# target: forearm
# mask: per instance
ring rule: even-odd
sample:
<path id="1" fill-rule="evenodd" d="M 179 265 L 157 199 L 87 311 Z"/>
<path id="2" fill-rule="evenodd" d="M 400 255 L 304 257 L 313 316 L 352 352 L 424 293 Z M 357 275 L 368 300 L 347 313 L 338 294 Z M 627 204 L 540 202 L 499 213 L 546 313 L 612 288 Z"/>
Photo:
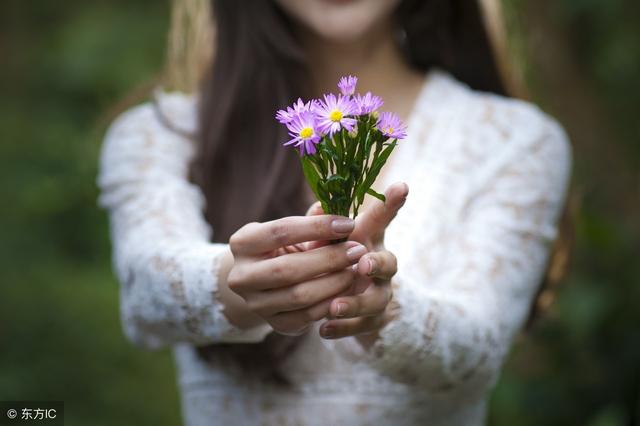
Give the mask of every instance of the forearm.
<path id="1" fill-rule="evenodd" d="M 428 292 L 416 291 L 419 283 L 399 279 L 401 287 L 397 289 L 389 306 L 395 309 L 387 309 L 385 325 L 375 333 L 362 334 L 336 342 L 338 346 L 367 363 L 383 374 L 403 383 L 418 384 L 421 388 L 435 392 L 456 388 L 465 392 L 481 391 L 492 383 L 498 370 L 507 342 L 489 318 L 500 318 L 483 309 L 467 308 L 453 298 L 442 298 Z M 481 298 L 477 302 L 482 305 L 490 305 Z M 395 314 L 389 315 L 390 310 Z"/>
<path id="2" fill-rule="evenodd" d="M 120 284 L 120 308 L 124 332 L 131 341 L 146 348 L 155 349 L 182 342 L 198 345 L 232 342 L 254 343 L 262 340 L 272 330 L 268 324 L 255 327 L 239 328 L 235 323 L 252 324 L 239 320 L 243 315 L 228 313 L 236 322 L 230 323 L 224 306 L 216 298 L 220 292 L 226 302 L 236 295 L 218 291 L 218 277 L 223 257 L 229 252 L 228 245 L 210 242 L 211 230 L 203 215 L 204 197 L 199 188 L 188 180 L 188 166 L 195 148 L 190 141 L 167 134 L 163 126 L 155 121 L 155 114 L 147 104 L 131 110 L 114 122 L 107 133 L 101 155 L 101 165 L 98 183 L 101 191 L 99 203 L 109 212 L 115 271 Z"/>

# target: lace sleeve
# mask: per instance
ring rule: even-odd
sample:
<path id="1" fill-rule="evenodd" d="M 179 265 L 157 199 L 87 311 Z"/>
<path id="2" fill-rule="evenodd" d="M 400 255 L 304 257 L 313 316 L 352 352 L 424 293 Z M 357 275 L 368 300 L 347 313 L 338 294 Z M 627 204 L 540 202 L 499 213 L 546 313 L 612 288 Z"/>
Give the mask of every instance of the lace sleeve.
<path id="1" fill-rule="evenodd" d="M 223 306 L 217 300 L 217 276 L 220 259 L 227 249 L 227 244 L 209 243 L 211 231 L 203 216 L 204 198 L 198 187 L 188 181 L 188 167 L 195 150 L 193 142 L 185 137 L 170 131 L 159 121 L 151 104 L 144 104 L 125 112 L 108 128 L 102 148 L 98 181 L 100 192 L 99 204 L 108 211 L 113 249 L 113 266 L 120 285 L 120 306 L 121 318 L 126 336 L 137 345 L 153 349 L 179 342 L 198 344 L 225 342 L 260 342 L 273 329 L 266 323 L 247 329 L 241 329 L 230 323 L 223 313 Z"/>
<path id="2" fill-rule="evenodd" d="M 399 381 L 414 384 L 435 393 L 453 391 L 481 395 L 497 381 L 501 365 L 515 335 L 524 323 L 546 266 L 551 244 L 557 235 L 557 221 L 565 200 L 571 166 L 571 152 L 569 142 L 562 128 L 547 115 L 537 114 L 523 119 L 521 132 L 514 128 L 502 151 L 492 155 L 497 161 L 488 161 L 474 176 L 458 211 L 447 211 L 455 223 L 441 247 L 411 246 L 402 253 L 407 255 L 404 261 L 399 257 L 399 270 L 393 280 L 394 298 L 399 314 L 380 331 L 380 336 L 369 350 L 363 349 L 353 337 L 343 339 L 351 352 L 357 352 L 359 358 Z M 438 272 L 427 276 L 420 254 L 442 249 L 441 263 L 427 267 Z"/>

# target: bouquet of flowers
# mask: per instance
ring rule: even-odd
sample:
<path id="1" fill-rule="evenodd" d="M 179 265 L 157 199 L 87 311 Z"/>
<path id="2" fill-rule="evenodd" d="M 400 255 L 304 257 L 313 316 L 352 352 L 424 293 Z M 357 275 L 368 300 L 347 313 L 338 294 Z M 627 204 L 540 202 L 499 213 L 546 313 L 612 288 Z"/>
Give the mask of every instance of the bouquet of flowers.
<path id="1" fill-rule="evenodd" d="M 298 148 L 305 178 L 322 206 L 325 213 L 356 217 L 366 193 L 385 202 L 385 196 L 370 188 L 399 140 L 406 137 L 406 127 L 394 112 L 377 112 L 383 104 L 383 99 L 368 92 L 364 95 L 354 93 L 358 78 L 351 76 L 340 78 L 338 86 L 341 93 L 337 95 L 330 93 L 324 95 L 322 100 L 314 99 L 305 103 L 300 99 L 285 110 L 279 110 L 276 115 L 276 119 L 287 127 L 291 139 L 283 145 L 292 145 Z"/>

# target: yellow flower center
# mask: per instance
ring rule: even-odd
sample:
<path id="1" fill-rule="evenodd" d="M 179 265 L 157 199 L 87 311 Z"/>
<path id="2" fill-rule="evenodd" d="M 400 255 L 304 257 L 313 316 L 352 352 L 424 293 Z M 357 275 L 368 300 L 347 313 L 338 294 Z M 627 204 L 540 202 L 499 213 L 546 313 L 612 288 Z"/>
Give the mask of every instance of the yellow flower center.
<path id="1" fill-rule="evenodd" d="M 389 134 L 393 134 L 394 130 L 394 128 L 392 127 L 388 127 L 387 129 L 387 133 Z"/>
<path id="2" fill-rule="evenodd" d="M 336 122 L 340 121 L 343 117 L 343 113 L 341 111 L 337 110 L 333 110 L 330 114 L 329 116 L 330 120 Z"/>
<path id="3" fill-rule="evenodd" d="M 313 136 L 313 129 L 310 127 L 304 127 L 300 132 L 300 137 L 303 139 L 307 139 Z"/>

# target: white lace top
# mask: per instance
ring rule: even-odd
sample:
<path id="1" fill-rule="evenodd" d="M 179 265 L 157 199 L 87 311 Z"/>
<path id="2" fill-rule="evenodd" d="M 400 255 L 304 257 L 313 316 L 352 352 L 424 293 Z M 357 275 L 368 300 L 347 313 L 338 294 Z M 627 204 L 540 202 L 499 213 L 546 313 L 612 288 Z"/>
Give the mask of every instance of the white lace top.
<path id="1" fill-rule="evenodd" d="M 411 189 L 406 203 L 387 230 L 385 244 L 398 257 L 398 271 L 393 280 L 394 298 L 401 308 L 399 316 L 380 331 L 380 339 L 367 351 L 352 337 L 328 341 L 318 336 L 319 321 L 286 362 L 282 371 L 295 383 L 292 391 L 279 391 L 246 375 L 230 358 L 204 361 L 197 355 L 193 346 L 221 342 L 256 343 L 274 331 L 266 324 L 243 331 L 228 322 L 216 297 L 218 264 L 227 244 L 209 243 L 212 231 L 203 218 L 204 197 L 198 187 L 187 181 L 188 166 L 195 153 L 194 141 L 164 126 L 151 102 L 132 108 L 120 116 L 109 129 L 103 145 L 98 183 L 101 190 L 99 204 L 109 211 L 115 271 L 120 283 L 121 320 L 128 339 L 151 350 L 172 345 L 177 363 L 185 424 L 195 426 L 240 424 L 257 425 L 480 425 L 484 420 L 487 395 L 499 376 L 500 368 L 516 334 L 523 325 L 544 272 L 566 194 L 571 168 L 571 148 L 565 133 L 558 123 L 532 104 L 472 90 L 442 70 L 430 71 L 408 122 L 408 139 L 401 141 L 389 161 L 379 191 L 394 181 L 406 181 Z M 196 98 L 176 93 L 163 93 L 158 97 L 160 109 L 178 127 L 188 132 L 196 129 Z"/>

